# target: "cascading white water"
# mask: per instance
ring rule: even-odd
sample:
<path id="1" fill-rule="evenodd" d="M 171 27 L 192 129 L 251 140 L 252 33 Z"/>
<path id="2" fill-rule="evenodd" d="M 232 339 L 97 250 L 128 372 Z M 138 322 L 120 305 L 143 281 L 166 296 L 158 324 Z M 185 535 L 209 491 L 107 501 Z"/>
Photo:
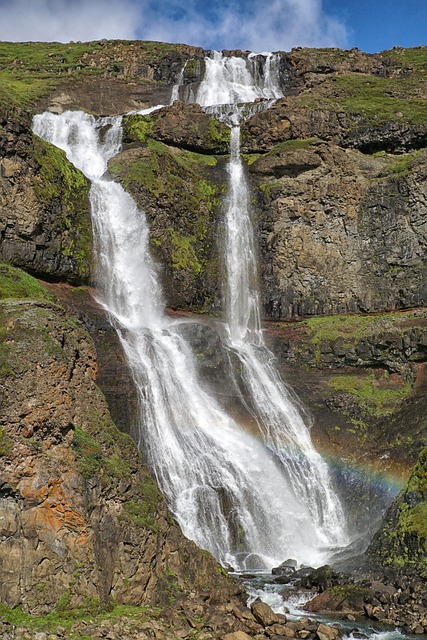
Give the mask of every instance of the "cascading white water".
<path id="1" fill-rule="evenodd" d="M 100 285 L 102 302 L 109 312 L 123 344 L 140 396 L 142 412 L 140 444 L 147 452 L 159 484 L 185 534 L 224 563 L 241 570 L 268 569 L 290 555 L 310 564 L 319 564 L 326 559 L 324 534 L 318 528 L 306 504 L 297 498 L 277 456 L 258 439 L 242 430 L 238 425 L 199 384 L 190 348 L 180 335 L 180 324 L 164 315 L 162 297 L 154 266 L 149 256 L 147 227 L 145 217 L 122 187 L 103 176 L 109 160 L 120 148 L 120 118 L 96 119 L 81 112 L 69 112 L 61 115 L 47 113 L 34 117 L 34 130 L 37 135 L 65 150 L 68 158 L 92 180 L 90 196 L 97 258 L 97 279 Z"/>
<path id="2" fill-rule="evenodd" d="M 237 58 L 225 58 L 216 51 L 213 57 L 206 60 L 206 74 L 196 98 L 200 104 L 210 106 L 232 99 L 237 108 L 228 110 L 228 121 L 231 127 L 229 174 L 229 193 L 227 206 L 225 231 L 226 285 L 225 303 L 229 342 L 241 362 L 241 378 L 245 387 L 248 407 L 256 419 L 265 443 L 282 463 L 284 472 L 298 502 L 306 505 L 316 528 L 326 544 L 344 545 L 348 542 L 345 529 L 345 520 L 341 504 L 332 487 L 327 465 L 313 446 L 310 435 L 295 401 L 274 367 L 274 358 L 264 344 L 261 328 L 256 256 L 253 227 L 250 213 L 248 189 L 240 154 L 240 128 L 238 124 L 242 110 L 239 103 L 248 99 L 279 97 L 281 93 L 278 75 L 272 72 L 272 55 L 266 55 L 265 71 L 260 82 L 259 74 L 252 77 L 244 60 Z M 277 72 L 277 62 L 273 65 Z"/>
<path id="3" fill-rule="evenodd" d="M 283 95 L 278 82 L 278 74 L 273 72 L 278 66 L 277 57 L 270 53 L 259 56 L 251 56 L 247 59 L 235 57 L 226 57 L 217 51 L 213 51 L 211 57 L 205 58 L 205 74 L 194 101 L 203 106 L 208 106 L 226 104 L 249 103 L 261 98 L 267 99 L 278 98 Z M 263 66 L 264 74 L 260 76 L 258 61 L 260 56 L 265 61 Z"/>
<path id="4" fill-rule="evenodd" d="M 239 357 L 247 392 L 247 405 L 259 423 L 259 437 L 247 434 L 199 384 L 191 350 L 180 334 L 180 323 L 164 315 L 162 294 L 155 268 L 149 253 L 149 233 L 144 215 L 121 186 L 104 176 L 108 161 L 120 150 L 121 118 L 96 119 L 81 112 L 69 112 L 61 115 L 43 114 L 34 118 L 34 133 L 65 150 L 68 157 L 92 182 L 90 195 L 95 242 L 97 279 L 101 290 L 100 296 L 121 339 L 141 399 L 140 445 L 146 452 L 159 484 L 184 533 L 223 562 L 241 570 L 268 569 L 290 555 L 307 564 L 317 565 L 327 560 L 328 548 L 344 542 L 341 507 L 330 486 L 326 466 L 311 444 L 310 436 L 290 395 L 275 371 L 271 355 L 264 346 L 260 325 L 256 262 L 247 188 L 240 156 L 238 127 L 233 129 L 230 165 L 230 189 L 227 223 L 228 280 L 226 299 L 229 346 Z M 211 66 L 207 61 L 205 81 L 201 83 L 199 100 L 205 105 L 220 101 L 278 97 L 280 89 L 271 71 L 272 59 L 259 84 L 251 85 L 251 62 L 223 60 L 217 53 Z M 219 79 L 220 91 L 215 94 L 213 78 Z M 236 110 L 233 106 L 232 120 L 236 120 Z"/>

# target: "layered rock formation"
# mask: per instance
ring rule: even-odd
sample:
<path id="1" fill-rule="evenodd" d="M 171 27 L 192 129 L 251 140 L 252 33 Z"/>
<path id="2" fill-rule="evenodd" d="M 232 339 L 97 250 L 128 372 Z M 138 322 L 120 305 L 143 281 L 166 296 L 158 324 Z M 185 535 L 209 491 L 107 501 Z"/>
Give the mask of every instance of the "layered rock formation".
<path id="1" fill-rule="evenodd" d="M 11 607 L 22 605 L 28 611 L 44 613 L 61 603 L 84 608 L 87 602 L 167 605 L 181 595 L 226 601 L 239 591 L 239 587 L 223 575 L 213 559 L 183 537 L 176 523 L 172 520 L 149 472 L 142 464 L 134 442 L 114 427 L 103 396 L 95 383 L 97 364 L 93 345 L 86 332 L 30 280 L 25 280 L 20 288 L 15 285 L 23 280 L 14 270 L 2 278 L 10 281 L 12 290 L 2 287 L 1 318 L 1 376 L 2 402 L 0 459 L 1 473 L 0 502 L 0 560 L 1 572 L 0 601 Z"/>

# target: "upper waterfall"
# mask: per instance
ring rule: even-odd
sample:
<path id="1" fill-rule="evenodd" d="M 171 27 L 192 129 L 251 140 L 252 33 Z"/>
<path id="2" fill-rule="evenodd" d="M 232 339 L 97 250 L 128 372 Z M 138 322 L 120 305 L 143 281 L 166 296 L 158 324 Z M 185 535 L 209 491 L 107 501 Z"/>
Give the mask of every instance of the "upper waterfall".
<path id="1" fill-rule="evenodd" d="M 213 51 L 212 57 L 205 57 L 205 74 L 193 101 L 205 107 L 226 104 L 249 103 L 261 98 L 268 99 L 280 98 L 282 94 L 279 82 L 278 57 L 270 53 L 260 56 L 252 55 L 246 59 L 237 57 L 228 57 L 217 51 Z M 258 58 L 262 58 L 263 63 L 260 67 Z"/>

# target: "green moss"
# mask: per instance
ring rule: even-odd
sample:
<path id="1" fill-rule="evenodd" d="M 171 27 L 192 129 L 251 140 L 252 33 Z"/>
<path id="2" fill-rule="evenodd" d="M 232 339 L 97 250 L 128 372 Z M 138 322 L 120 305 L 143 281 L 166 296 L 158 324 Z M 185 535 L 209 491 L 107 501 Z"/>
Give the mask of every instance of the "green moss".
<path id="1" fill-rule="evenodd" d="M 92 245 L 92 231 L 89 210 L 89 183 L 83 174 L 78 170 L 67 160 L 64 152 L 34 135 L 33 140 L 34 156 L 39 165 L 39 179 L 34 181 L 34 190 L 39 201 L 47 208 L 56 213 L 55 223 L 57 232 L 60 236 L 60 253 L 62 258 L 72 260 L 75 265 L 76 280 L 89 278 L 90 272 Z"/>
<path id="2" fill-rule="evenodd" d="M 248 153 L 242 153 L 241 156 L 243 161 L 249 166 L 250 166 L 259 159 L 262 155 L 263 154 L 255 153 L 250 154 Z"/>
<path id="3" fill-rule="evenodd" d="M 170 237 L 172 249 L 171 254 L 172 268 L 177 271 L 180 270 L 189 270 L 196 274 L 201 273 L 203 267 L 197 255 L 195 246 L 196 242 L 196 236 L 184 236 L 170 227 L 167 230 Z"/>
<path id="4" fill-rule="evenodd" d="M 375 316 L 349 315 L 339 315 L 333 316 L 316 317 L 308 319 L 304 323 L 312 334 L 311 341 L 314 344 L 325 340 L 330 342 L 342 337 L 345 346 L 350 346 L 355 339 L 359 339 L 365 335 L 368 329 L 374 325 L 379 319 Z"/>
<path id="5" fill-rule="evenodd" d="M 110 169 L 131 193 L 143 193 L 150 196 L 147 212 L 150 216 L 150 206 L 153 198 L 156 213 L 152 219 L 151 246 L 157 249 L 163 254 L 163 258 L 170 267 L 172 273 L 187 283 L 193 283 L 197 277 L 215 268 L 210 253 L 210 240 L 215 212 L 219 205 L 219 188 L 205 177 L 205 167 L 212 166 L 217 162 L 207 156 L 186 151 L 176 151 L 157 141 L 148 138 L 147 145 L 149 155 L 127 164 L 118 159 L 110 164 Z"/>
<path id="6" fill-rule="evenodd" d="M 123 139 L 127 142 L 138 142 L 145 143 L 151 134 L 153 126 L 153 119 L 151 115 L 133 114 L 123 118 Z"/>
<path id="7" fill-rule="evenodd" d="M 52 301 L 53 297 L 35 278 L 20 270 L 4 262 L 0 262 L 0 300 L 9 299 L 27 299 L 43 301 Z"/>
<path id="8" fill-rule="evenodd" d="M 421 452 L 419 456 L 418 462 L 408 482 L 407 491 L 410 492 L 418 492 L 422 494 L 427 500 L 427 446 Z"/>
<path id="9" fill-rule="evenodd" d="M 7 456 L 11 449 L 11 442 L 7 434 L 5 427 L 0 427 L 0 457 Z"/>
<path id="10" fill-rule="evenodd" d="M 382 378 L 380 378 L 374 374 L 362 374 L 349 375 L 334 376 L 329 380 L 329 384 L 335 391 L 340 392 L 348 393 L 357 397 L 368 412 L 375 416 L 380 416 L 392 413 L 396 408 L 412 391 L 412 386 L 408 382 L 396 388 L 395 384 L 389 380 L 389 376 L 384 372 Z"/>
<path id="11" fill-rule="evenodd" d="M 413 166 L 414 160 L 414 156 L 410 154 L 407 154 L 388 167 L 389 170 L 398 177 L 403 177 L 409 174 Z"/>
<path id="12" fill-rule="evenodd" d="M 130 465 L 120 456 L 115 454 L 114 456 L 108 457 L 104 460 L 104 467 L 109 475 L 113 477 L 121 479 L 130 477 L 132 471 Z"/>
<path id="13" fill-rule="evenodd" d="M 76 455 L 77 461 L 77 467 L 82 476 L 86 479 L 99 475 L 102 464 L 104 460 L 104 456 L 100 445 L 91 434 L 85 432 L 79 427 L 75 427 L 72 445 Z"/>
<path id="14" fill-rule="evenodd" d="M 279 182 L 266 182 L 268 183 L 263 183 L 259 185 L 260 191 L 268 198 L 275 199 L 282 190 L 283 188 L 283 184 Z"/>
<path id="15" fill-rule="evenodd" d="M 230 129 L 213 117 L 210 117 L 209 122 L 209 136 L 212 141 L 215 145 L 220 145 L 224 147 L 224 148 L 228 148 L 230 143 Z"/>
<path id="16" fill-rule="evenodd" d="M 218 161 L 216 156 L 209 154 L 210 155 L 190 151 L 182 149 L 180 149 L 175 155 L 176 162 L 181 164 L 188 169 L 192 169 L 192 165 L 216 166 Z"/>
<path id="17" fill-rule="evenodd" d="M 419 456 L 418 461 L 405 489 L 398 496 L 386 514 L 384 524 L 374 538 L 373 542 L 368 550 L 369 555 L 374 557 L 379 564 L 385 567 L 390 567 L 416 573 L 418 576 L 427 577 L 427 447 L 424 447 Z"/>
<path id="18" fill-rule="evenodd" d="M 332 598 L 341 600 L 351 598 L 361 597 L 362 598 L 369 595 L 370 591 L 368 588 L 364 587 L 354 584 L 349 584 L 345 585 L 339 585 L 328 588 L 328 592 Z"/>
<path id="19" fill-rule="evenodd" d="M 128 517 L 136 524 L 141 527 L 145 527 L 156 533 L 160 529 L 156 523 L 156 518 L 162 498 L 153 480 L 147 476 L 144 483 L 139 486 L 139 494 L 140 498 L 138 501 L 134 500 L 125 501 L 123 506 Z"/>
<path id="20" fill-rule="evenodd" d="M 273 156 L 283 152 L 310 148 L 312 145 L 318 143 L 319 139 L 315 137 L 304 139 L 293 139 L 284 141 L 274 145 L 272 149 L 265 155 L 269 156 Z"/>

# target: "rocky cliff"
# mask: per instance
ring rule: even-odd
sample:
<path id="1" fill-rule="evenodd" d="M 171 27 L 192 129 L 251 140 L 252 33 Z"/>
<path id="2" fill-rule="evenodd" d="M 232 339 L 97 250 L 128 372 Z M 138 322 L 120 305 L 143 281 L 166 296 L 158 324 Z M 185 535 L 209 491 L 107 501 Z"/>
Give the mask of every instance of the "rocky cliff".
<path id="1" fill-rule="evenodd" d="M 211 557 L 201 552 L 183 536 L 169 514 L 149 472 L 144 466 L 132 440 L 117 430 L 112 421 L 104 398 L 95 382 L 97 367 L 93 343 L 80 325 L 68 315 L 36 281 L 13 269 L 1 266 L 1 376 L 2 402 L 0 458 L 1 477 L 0 496 L 0 560 L 1 572 L 0 601 L 11 607 L 22 605 L 28 612 L 45 613 L 59 604 L 83 608 L 89 603 L 106 606 L 110 603 L 169 605 L 181 595 L 225 601 L 240 589 L 223 575 Z"/>

